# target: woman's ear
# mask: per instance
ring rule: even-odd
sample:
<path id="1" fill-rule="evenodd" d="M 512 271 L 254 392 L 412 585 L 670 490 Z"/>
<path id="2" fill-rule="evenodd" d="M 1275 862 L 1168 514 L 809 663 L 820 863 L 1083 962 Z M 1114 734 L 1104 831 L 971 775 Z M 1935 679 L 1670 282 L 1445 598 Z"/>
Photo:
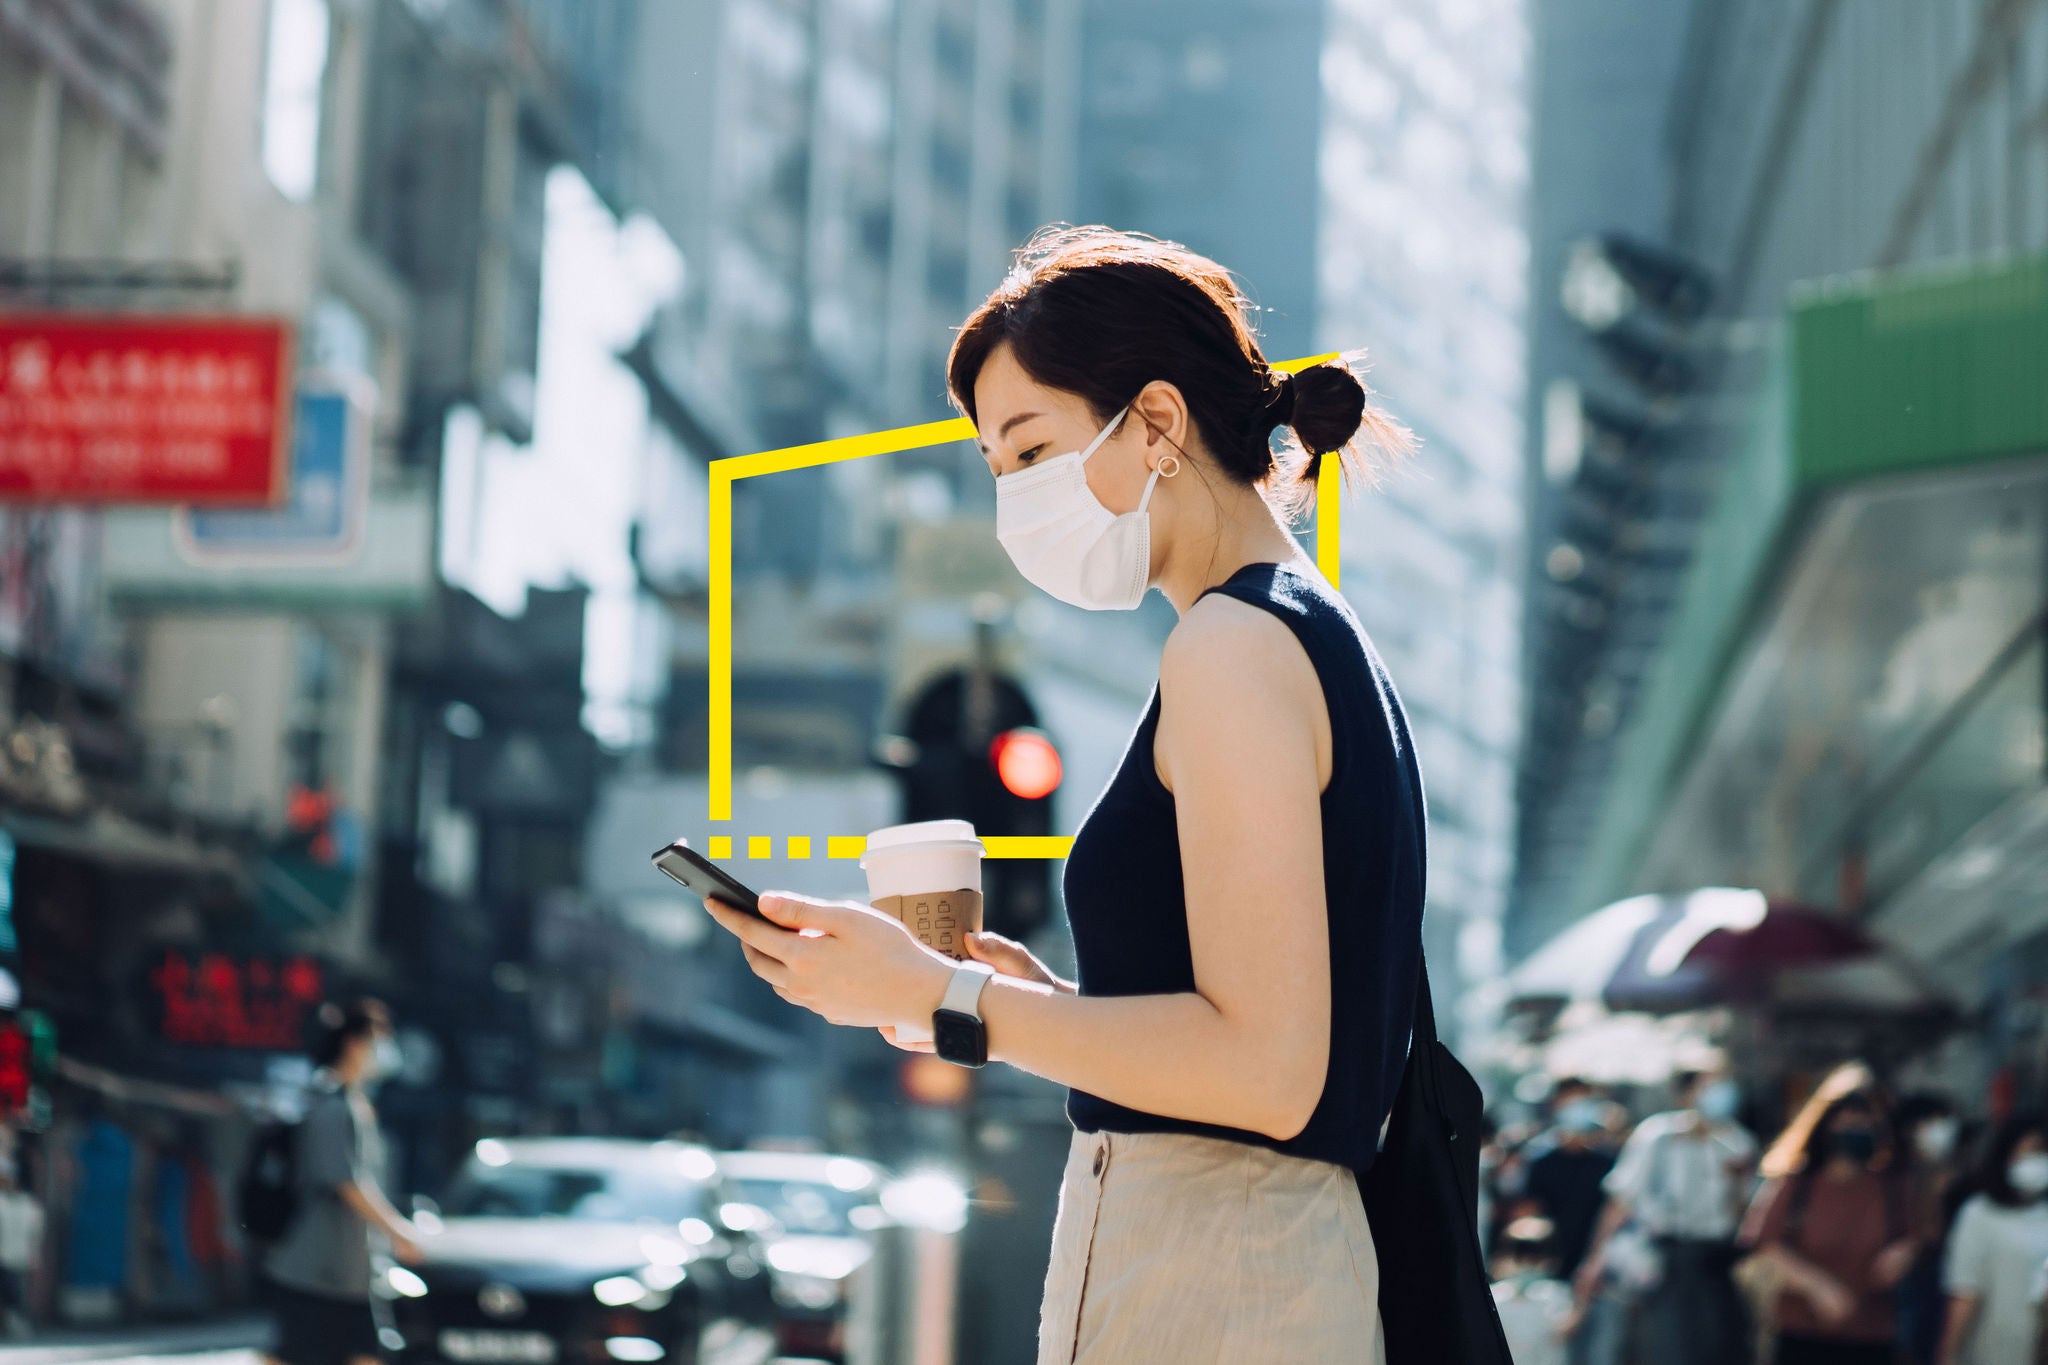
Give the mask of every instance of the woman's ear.
<path id="1" fill-rule="evenodd" d="M 1143 445 L 1148 448 L 1163 436 L 1174 450 L 1186 450 L 1191 432 L 1191 422 L 1185 400 L 1176 386 L 1163 380 L 1156 380 L 1147 384 L 1131 403 L 1131 417 L 1138 419 Z"/>

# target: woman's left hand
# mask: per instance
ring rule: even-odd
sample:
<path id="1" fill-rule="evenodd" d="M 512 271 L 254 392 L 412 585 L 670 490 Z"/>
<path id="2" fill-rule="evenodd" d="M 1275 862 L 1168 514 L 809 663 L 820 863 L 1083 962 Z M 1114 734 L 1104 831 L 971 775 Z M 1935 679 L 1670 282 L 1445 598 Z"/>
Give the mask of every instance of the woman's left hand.
<path id="1" fill-rule="evenodd" d="M 1914 1266 L 1920 1250 L 1917 1240 L 1906 1237 L 1882 1249 L 1872 1263 L 1872 1277 L 1879 1286 L 1889 1288 L 1895 1286 Z"/>
<path id="2" fill-rule="evenodd" d="M 760 893 L 759 901 L 765 921 L 712 896 L 704 902 L 716 921 L 741 940 L 748 965 L 784 999 L 841 1026 L 875 1027 L 911 1024 L 927 1028 L 953 973 L 954 961 L 919 942 L 899 920 L 855 900 L 828 901 L 791 893 Z"/>

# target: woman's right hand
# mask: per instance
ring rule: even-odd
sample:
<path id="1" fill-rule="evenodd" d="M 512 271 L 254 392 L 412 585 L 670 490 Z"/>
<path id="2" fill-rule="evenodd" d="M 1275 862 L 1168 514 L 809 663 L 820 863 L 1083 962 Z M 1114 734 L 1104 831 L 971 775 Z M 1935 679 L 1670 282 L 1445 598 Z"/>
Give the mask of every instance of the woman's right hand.
<path id="1" fill-rule="evenodd" d="M 968 933 L 965 941 L 970 956 L 989 965 L 1002 975 L 1052 986 L 1058 992 L 1075 994 L 1074 985 L 1059 978 L 1023 944 L 999 934 L 982 931 Z"/>
<path id="2" fill-rule="evenodd" d="M 1831 1327 L 1840 1325 L 1852 1315 L 1856 1306 L 1856 1297 L 1843 1283 L 1834 1277 L 1823 1273 L 1816 1273 L 1807 1287 L 1806 1296 L 1814 1311 L 1824 1325 Z"/>

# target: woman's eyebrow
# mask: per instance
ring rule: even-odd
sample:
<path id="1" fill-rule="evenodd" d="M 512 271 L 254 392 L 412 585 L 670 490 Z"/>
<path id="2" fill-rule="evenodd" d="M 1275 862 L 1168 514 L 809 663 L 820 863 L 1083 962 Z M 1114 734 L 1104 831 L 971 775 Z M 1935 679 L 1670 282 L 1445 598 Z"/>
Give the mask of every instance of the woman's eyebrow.
<path id="1" fill-rule="evenodd" d="M 999 438 L 1006 436 L 1014 428 L 1024 422 L 1043 415 L 1036 412 L 1024 412 L 1012 416 L 1002 423 L 997 433 Z M 991 453 L 985 440 L 977 442 L 984 454 Z"/>

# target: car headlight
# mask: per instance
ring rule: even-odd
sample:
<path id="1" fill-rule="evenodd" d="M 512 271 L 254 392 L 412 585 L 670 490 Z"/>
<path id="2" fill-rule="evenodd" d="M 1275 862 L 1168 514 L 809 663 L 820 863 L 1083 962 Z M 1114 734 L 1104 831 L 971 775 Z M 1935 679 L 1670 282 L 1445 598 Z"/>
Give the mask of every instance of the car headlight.
<path id="1" fill-rule="evenodd" d="M 783 1272 L 776 1272 L 771 1282 L 774 1299 L 782 1305 L 816 1310 L 831 1308 L 840 1302 L 844 1284 L 843 1280 L 821 1276 Z"/>
<path id="2" fill-rule="evenodd" d="M 607 1307 L 632 1307 L 651 1312 L 664 1307 L 671 1301 L 673 1291 L 688 1275 L 682 1266 L 650 1265 L 637 1274 L 613 1276 L 597 1281 L 592 1288 L 593 1296 Z"/>
<path id="3" fill-rule="evenodd" d="M 659 1292 L 672 1290 L 686 1279 L 687 1271 L 683 1266 L 672 1264 L 653 1264 L 638 1273 L 637 1278 L 651 1290 Z"/>
<path id="4" fill-rule="evenodd" d="M 844 1280 L 867 1262 L 871 1253 L 864 1243 L 846 1239 L 792 1238 L 770 1244 L 764 1254 L 772 1270 L 786 1274 L 837 1280 Z"/>
<path id="5" fill-rule="evenodd" d="M 391 1265 L 384 1272 L 385 1283 L 394 1294 L 406 1298 L 421 1298 L 428 1294 L 428 1287 L 423 1278 L 409 1268 L 399 1265 Z"/>
<path id="6" fill-rule="evenodd" d="M 648 1286 L 635 1276 L 621 1275 L 598 1280 L 593 1286 L 593 1294 L 600 1303 L 612 1307 L 626 1306 L 636 1303 L 649 1292 Z"/>

